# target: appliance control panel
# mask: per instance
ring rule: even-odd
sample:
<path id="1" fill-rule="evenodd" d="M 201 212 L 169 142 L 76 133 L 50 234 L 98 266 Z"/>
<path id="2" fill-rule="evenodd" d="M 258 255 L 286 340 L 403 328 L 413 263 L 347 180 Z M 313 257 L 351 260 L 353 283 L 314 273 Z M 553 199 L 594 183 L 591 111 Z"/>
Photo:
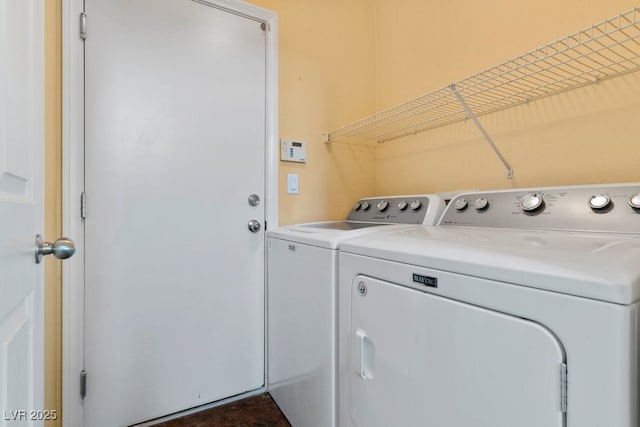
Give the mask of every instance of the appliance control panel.
<path id="1" fill-rule="evenodd" d="M 452 199 L 439 223 L 443 225 L 522 229 L 539 229 L 581 231 L 593 231 L 631 233 L 640 233 L 640 183 L 635 184 L 619 184 L 584 186 L 553 187 L 482 192 L 461 194 Z"/>
<path id="2" fill-rule="evenodd" d="M 445 206 L 443 199 L 436 195 L 412 195 L 408 196 L 398 196 L 361 199 L 354 204 L 347 217 L 347 221 L 377 222 L 386 223 L 413 224 L 423 224 L 429 221 L 428 218 L 439 217 Z"/>

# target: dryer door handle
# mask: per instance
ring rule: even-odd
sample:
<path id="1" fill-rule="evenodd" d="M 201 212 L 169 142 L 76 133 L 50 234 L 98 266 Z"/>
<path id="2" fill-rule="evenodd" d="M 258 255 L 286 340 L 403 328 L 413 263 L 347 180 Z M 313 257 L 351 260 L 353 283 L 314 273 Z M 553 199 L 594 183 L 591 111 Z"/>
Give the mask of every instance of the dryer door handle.
<path id="1" fill-rule="evenodd" d="M 359 369 L 357 372 L 361 379 L 366 381 L 369 377 L 368 366 L 369 361 L 367 353 L 367 345 L 368 337 L 366 332 L 361 329 L 356 330 L 356 337 L 359 342 L 360 352 L 360 364 Z"/>

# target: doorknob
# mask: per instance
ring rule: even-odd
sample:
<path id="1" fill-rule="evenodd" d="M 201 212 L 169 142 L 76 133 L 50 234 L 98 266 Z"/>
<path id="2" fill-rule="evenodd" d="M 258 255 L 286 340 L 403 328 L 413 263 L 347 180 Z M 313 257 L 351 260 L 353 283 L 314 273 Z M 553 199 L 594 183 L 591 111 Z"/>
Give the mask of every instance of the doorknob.
<path id="1" fill-rule="evenodd" d="M 251 232 L 256 233 L 261 229 L 261 225 L 259 221 L 255 220 L 250 220 L 248 223 L 248 228 Z"/>
<path id="2" fill-rule="evenodd" d="M 58 238 L 54 243 L 47 242 L 43 242 L 42 237 L 39 233 L 36 237 L 36 245 L 35 260 L 38 265 L 42 261 L 43 256 L 52 254 L 57 258 L 62 260 L 69 258 L 74 255 L 76 251 L 74 242 L 70 239 L 65 237 Z"/>

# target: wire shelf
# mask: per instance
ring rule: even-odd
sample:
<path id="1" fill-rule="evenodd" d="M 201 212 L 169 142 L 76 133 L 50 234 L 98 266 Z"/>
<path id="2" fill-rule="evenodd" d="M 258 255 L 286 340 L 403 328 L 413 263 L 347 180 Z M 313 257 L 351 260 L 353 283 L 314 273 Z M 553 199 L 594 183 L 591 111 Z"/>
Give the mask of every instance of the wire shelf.
<path id="1" fill-rule="evenodd" d="M 527 102 L 545 96 L 592 83 L 600 80 L 636 70 L 640 67 L 640 6 L 536 49 L 450 85 L 359 120 L 328 133 L 328 141 L 343 137 L 351 137 L 382 142 L 387 141 L 463 120 L 468 116 L 455 93 L 456 90 L 474 114 L 478 116 Z"/>

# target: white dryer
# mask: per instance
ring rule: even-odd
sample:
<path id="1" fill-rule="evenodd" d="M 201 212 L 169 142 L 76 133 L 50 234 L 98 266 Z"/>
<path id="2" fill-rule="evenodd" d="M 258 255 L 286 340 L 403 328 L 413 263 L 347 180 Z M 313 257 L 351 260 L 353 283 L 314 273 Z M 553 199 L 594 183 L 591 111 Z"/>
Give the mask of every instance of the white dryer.
<path id="1" fill-rule="evenodd" d="M 363 199 L 356 202 L 345 221 L 319 222 L 286 226 L 268 232 L 267 293 L 268 314 L 267 325 L 268 353 L 267 366 L 267 382 L 268 390 L 280 408 L 294 427 L 332 427 L 336 425 L 336 361 L 337 357 L 336 340 L 336 289 L 338 269 L 338 251 L 341 243 L 350 238 L 372 232 L 376 229 L 393 229 L 419 224 L 435 224 L 445 208 L 444 199 L 435 195 L 414 195 Z"/>
<path id="2" fill-rule="evenodd" d="M 340 252 L 339 295 L 339 426 L 346 427 L 428 426 L 433 427 L 638 427 L 640 321 L 640 184 L 513 190 L 460 195 L 451 201 L 438 226 L 382 231 L 345 242 Z"/>

